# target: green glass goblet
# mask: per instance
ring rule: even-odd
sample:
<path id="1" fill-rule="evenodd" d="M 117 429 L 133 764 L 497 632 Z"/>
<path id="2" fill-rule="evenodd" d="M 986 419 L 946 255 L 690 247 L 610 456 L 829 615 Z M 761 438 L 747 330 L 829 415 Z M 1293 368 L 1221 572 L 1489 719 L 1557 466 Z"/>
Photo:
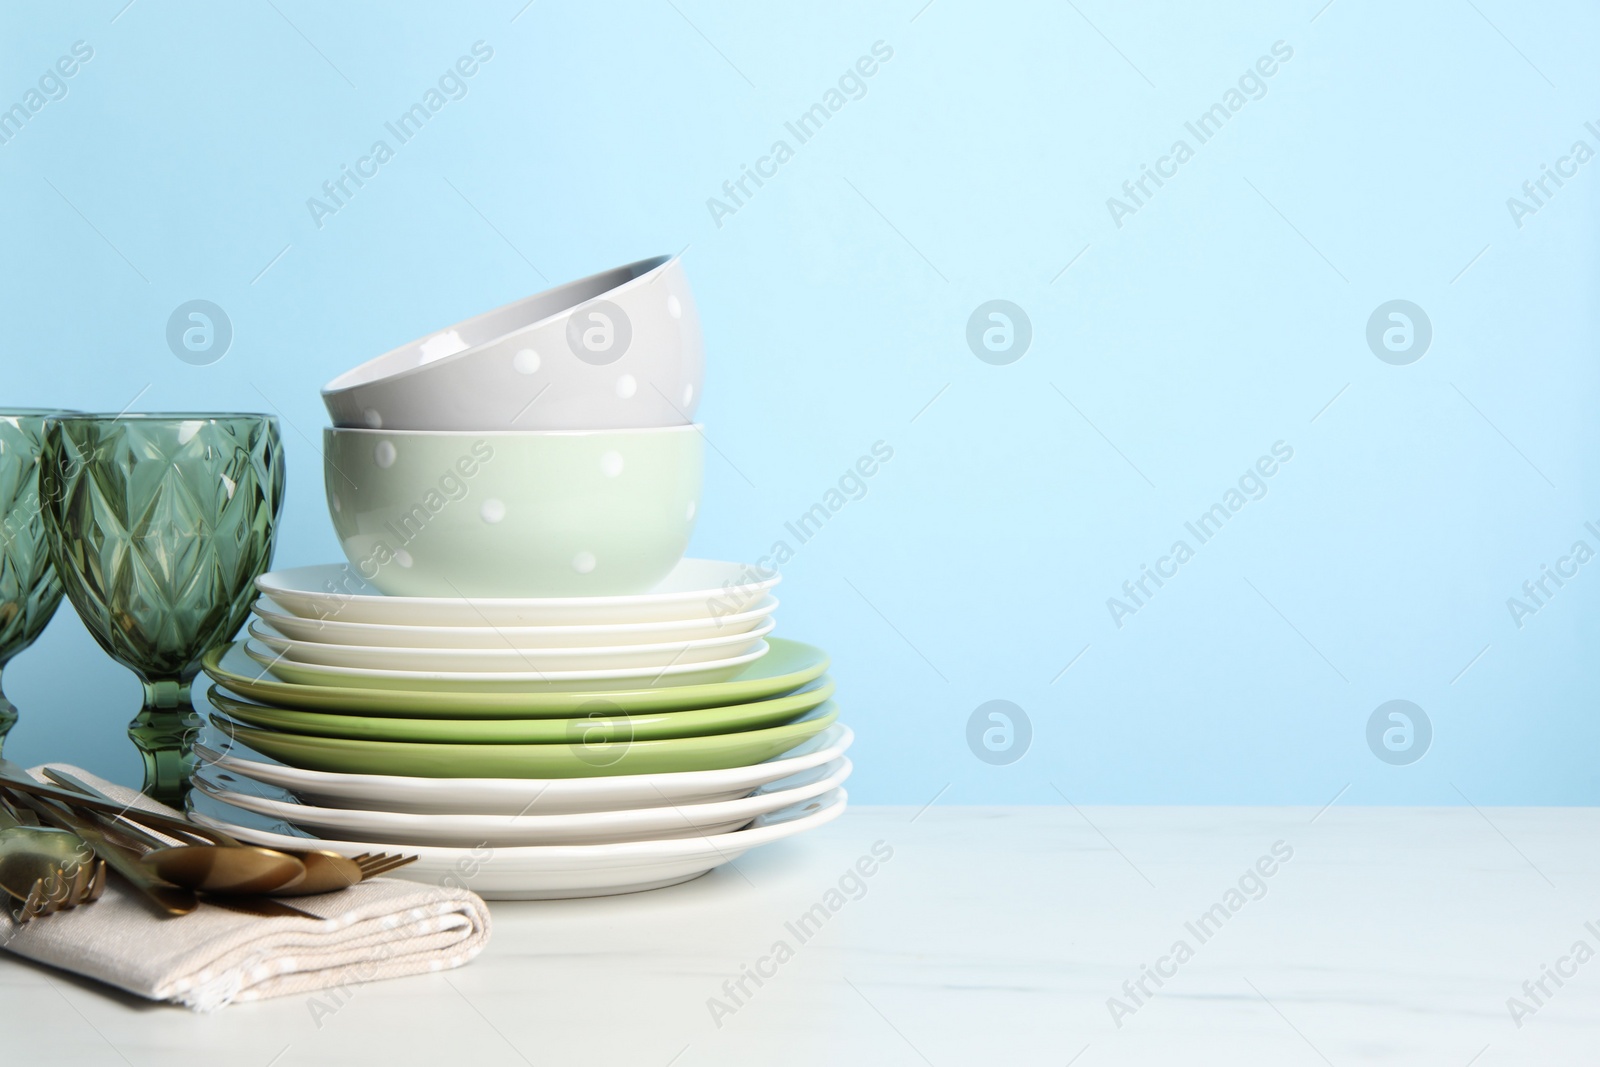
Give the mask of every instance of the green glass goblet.
<path id="1" fill-rule="evenodd" d="M 61 415 L 47 422 L 41 480 L 50 551 L 65 591 L 85 625 L 109 655 L 135 672 L 144 687 L 144 706 L 128 730 L 145 763 L 144 792 L 180 807 L 193 769 L 192 740 L 201 724 L 189 697 L 204 652 L 238 633 L 254 597 L 254 579 L 269 567 L 284 490 L 284 461 L 276 419 L 256 414 Z"/>
<path id="2" fill-rule="evenodd" d="M 0 678 L 7 662 L 34 642 L 55 612 L 63 591 L 48 554 L 39 483 L 40 461 L 46 417 L 59 413 L 59 409 L 0 409 Z M 18 716 L 15 708 L 0 689 L 0 748 Z"/>

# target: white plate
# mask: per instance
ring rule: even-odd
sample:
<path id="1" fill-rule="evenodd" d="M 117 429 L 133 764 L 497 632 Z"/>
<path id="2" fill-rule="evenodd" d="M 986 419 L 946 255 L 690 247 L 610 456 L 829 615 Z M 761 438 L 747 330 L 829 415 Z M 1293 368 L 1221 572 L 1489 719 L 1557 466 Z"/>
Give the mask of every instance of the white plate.
<path id="1" fill-rule="evenodd" d="M 635 669 L 659 669 L 674 665 L 715 663 L 753 650 L 756 643 L 776 626 L 770 617 L 753 631 L 678 642 L 607 647 L 519 649 L 459 649 L 368 647 L 293 640 L 257 621 L 249 623 L 249 634 L 261 645 L 295 663 L 364 669 L 451 672 L 536 672 Z"/>
<path id="2" fill-rule="evenodd" d="M 676 664 L 671 666 L 601 670 L 499 671 L 482 672 L 385 670 L 297 663 L 247 640 L 243 651 L 277 678 L 295 684 L 347 687 L 371 690 L 400 690 L 411 692 L 487 693 L 556 690 L 564 692 L 604 691 L 709 684 L 727 680 L 768 652 L 767 642 L 761 640 L 752 651 L 699 664 Z"/>
<path id="3" fill-rule="evenodd" d="M 845 811 L 848 794 L 841 788 L 754 820 L 749 827 L 727 833 L 686 838 L 587 845 L 546 845 L 496 848 L 481 846 L 470 849 L 424 846 L 405 849 L 419 859 L 387 875 L 427 884 L 468 888 L 486 898 L 532 900 L 600 896 L 654 889 L 686 881 L 742 856 L 747 850 L 827 824 Z M 317 847 L 348 855 L 395 850 L 380 842 L 321 839 L 295 833 L 289 825 L 222 804 L 202 794 L 190 792 L 190 805 L 195 821 L 254 844 L 283 849 Z"/>
<path id="4" fill-rule="evenodd" d="M 222 750 L 198 741 L 193 748 L 203 767 L 212 767 L 290 791 L 307 802 L 326 807 L 424 814 L 513 815 L 610 811 L 660 804 L 708 803 L 742 797 L 761 787 L 828 763 L 843 755 L 853 741 L 853 732 L 842 723 L 838 723 L 779 757 L 749 766 L 714 770 L 564 779 L 432 778 L 324 772 L 281 765 L 236 742 Z"/>
<path id="5" fill-rule="evenodd" d="M 274 790 L 274 797 L 259 794 L 264 787 L 221 770 L 204 770 L 192 777 L 195 787 L 217 800 L 321 835 L 358 838 L 402 846 L 499 847 L 557 844 L 591 844 L 704 836 L 734 831 L 759 816 L 808 800 L 843 784 L 852 769 L 849 759 L 842 758 L 773 784 L 746 797 L 709 803 L 561 814 L 477 815 L 426 815 L 318 807 L 301 804 L 288 791 Z M 237 788 L 247 783 L 248 793 Z"/>
<path id="6" fill-rule="evenodd" d="M 386 596 L 367 583 L 347 564 L 330 564 L 273 571 L 256 578 L 256 588 L 286 610 L 303 618 L 397 625 L 452 626 L 519 626 L 622 624 L 655 621 L 714 620 L 750 611 L 780 579 L 778 574 L 762 578 L 750 564 L 685 558 L 651 591 L 634 595 L 529 599 L 469 598 L 465 599 Z"/>
<path id="7" fill-rule="evenodd" d="M 482 626 L 417 626 L 351 622 L 335 619 L 304 618 L 282 611 L 269 599 L 259 598 L 252 608 L 254 614 L 284 636 L 300 641 L 361 646 L 445 649 L 513 649 L 615 647 L 685 641 L 751 632 L 772 615 L 780 602 L 769 595 L 747 611 L 714 618 L 592 625 L 508 627 Z"/>

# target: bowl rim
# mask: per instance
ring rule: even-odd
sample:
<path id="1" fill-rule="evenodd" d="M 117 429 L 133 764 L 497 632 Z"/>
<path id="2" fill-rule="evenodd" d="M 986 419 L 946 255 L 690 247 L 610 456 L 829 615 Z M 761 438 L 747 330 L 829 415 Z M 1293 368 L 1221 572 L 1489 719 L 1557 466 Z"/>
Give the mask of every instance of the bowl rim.
<path id="1" fill-rule="evenodd" d="M 655 283 L 671 268 L 681 263 L 681 254 L 653 256 L 593 273 L 513 300 L 470 317 L 442 326 L 394 347 L 339 374 L 321 388 L 324 399 L 348 395 L 361 389 L 410 378 L 430 369 L 446 367 L 514 337 L 571 314 L 576 308 L 596 300 Z M 389 373 L 374 373 L 383 362 L 431 337 L 504 313 L 523 304 L 550 298 L 569 290 L 582 291 L 584 286 L 604 277 L 625 274 L 629 276 L 597 293 L 574 301 L 543 317 L 451 354 Z"/>
<path id="2" fill-rule="evenodd" d="M 533 438 L 623 436 L 694 432 L 703 434 L 703 423 L 681 423 L 667 426 L 572 430 L 420 430 L 328 426 L 323 428 L 324 435 L 368 435 L 377 437 L 448 438 Z"/>
<path id="3" fill-rule="evenodd" d="M 46 413 L 46 417 L 58 421 L 100 421 L 105 422 L 128 421 L 205 422 L 251 419 L 274 423 L 278 422 L 278 415 L 259 412 L 198 412 L 167 411 L 145 412 L 94 412 L 57 409 Z M 0 416 L 13 413 L 0 411 Z"/>

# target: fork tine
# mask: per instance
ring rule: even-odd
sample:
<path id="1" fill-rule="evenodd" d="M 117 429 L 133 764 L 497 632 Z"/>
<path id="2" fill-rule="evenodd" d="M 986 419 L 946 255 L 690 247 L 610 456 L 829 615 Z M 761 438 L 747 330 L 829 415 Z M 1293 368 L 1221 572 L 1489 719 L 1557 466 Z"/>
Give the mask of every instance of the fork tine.
<path id="1" fill-rule="evenodd" d="M 51 876 L 38 880 L 29 898 L 37 897 L 33 913 L 35 917 L 53 914 L 60 909 L 60 896 L 58 884 L 59 872 Z"/>
<path id="2" fill-rule="evenodd" d="M 353 861 L 364 870 L 383 866 L 395 858 L 394 854 L 380 853 L 357 858 Z"/>
<path id="3" fill-rule="evenodd" d="M 66 896 L 65 886 L 61 872 L 58 868 L 53 874 L 42 880 L 41 888 L 43 909 L 40 914 L 52 914 L 57 911 L 61 910 L 62 903 Z"/>
<path id="4" fill-rule="evenodd" d="M 364 878 L 372 878 L 389 872 L 414 862 L 418 857 L 410 856 L 408 857 L 394 857 L 382 863 L 363 869 Z"/>
<path id="5" fill-rule="evenodd" d="M 74 896 L 75 876 L 69 874 L 65 868 L 58 868 L 55 874 L 47 883 L 46 887 L 51 903 L 51 913 L 68 910 L 77 904 Z"/>
<path id="6" fill-rule="evenodd" d="M 44 902 L 43 895 L 43 880 L 37 878 L 16 916 L 16 920 L 19 924 L 27 922 L 38 915 Z"/>
<path id="7" fill-rule="evenodd" d="M 380 861 L 371 861 L 360 866 L 362 881 L 374 877 L 383 872 L 386 868 L 385 864 Z"/>
<path id="8" fill-rule="evenodd" d="M 64 907 L 73 908 L 86 901 L 89 885 L 91 872 L 89 863 L 79 860 L 74 869 L 68 900 Z"/>
<path id="9" fill-rule="evenodd" d="M 99 900 L 106 886 L 106 866 L 104 860 L 94 859 L 77 863 L 69 874 L 67 869 L 59 868 L 47 878 L 37 879 L 31 888 L 27 898 L 13 915 L 19 925 L 37 917 L 46 916 Z"/>
<path id="10" fill-rule="evenodd" d="M 365 881 L 385 876 L 393 868 L 387 867 L 380 867 L 368 871 L 363 874 L 362 881 Z"/>
<path id="11" fill-rule="evenodd" d="M 86 898 L 84 903 L 92 903 L 98 900 L 104 892 L 106 881 L 106 865 L 104 860 L 97 859 L 92 862 L 92 872 Z"/>

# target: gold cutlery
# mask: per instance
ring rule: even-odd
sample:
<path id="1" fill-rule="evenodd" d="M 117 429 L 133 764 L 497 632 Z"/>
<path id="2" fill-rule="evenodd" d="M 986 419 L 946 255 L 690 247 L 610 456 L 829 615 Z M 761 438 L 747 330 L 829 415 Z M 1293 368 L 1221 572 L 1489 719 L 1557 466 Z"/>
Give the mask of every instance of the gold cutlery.
<path id="1" fill-rule="evenodd" d="M 153 906 L 166 915 L 175 916 L 191 913 L 199 907 L 198 897 L 193 890 L 166 883 L 150 872 L 134 854 L 111 841 L 103 831 L 64 807 L 59 807 L 36 795 L 8 786 L 8 791 L 48 823 L 76 834 L 94 851 L 95 855 L 120 875 Z"/>
<path id="2" fill-rule="evenodd" d="M 415 861 L 417 856 L 366 853 L 350 858 L 328 850 L 313 849 L 288 853 L 245 845 L 227 834 L 178 819 L 117 802 L 65 772 L 49 769 L 50 776 L 73 785 L 72 790 L 39 782 L 14 765 L 0 757 L 0 787 L 30 801 L 30 807 L 48 800 L 77 812 L 92 812 L 112 818 L 114 827 L 130 823 L 190 843 L 164 847 L 147 861 L 116 852 L 115 844 L 105 840 L 104 833 L 74 816 L 70 818 L 92 831 L 83 837 L 94 848 L 98 836 L 107 852 L 96 851 L 120 874 L 118 863 L 138 865 L 140 881 L 152 891 L 145 894 L 173 915 L 187 912 L 168 910 L 168 903 L 183 909 L 189 899 L 167 890 L 182 890 L 192 897 L 194 890 L 173 880 L 194 884 L 207 877 L 219 851 L 237 848 L 290 856 L 305 867 L 305 876 L 298 881 L 272 891 L 272 895 L 293 896 L 312 895 L 342 889 Z"/>
<path id="3" fill-rule="evenodd" d="M 199 843 L 175 845 L 159 842 L 143 858 L 153 871 L 171 883 L 214 893 L 240 892 L 284 896 L 309 896 L 342 889 L 415 861 L 416 857 L 364 853 L 351 859 L 330 850 L 313 849 L 289 852 L 244 844 L 224 833 L 185 822 L 172 826 L 172 821 L 158 815 L 159 824 L 144 824 L 178 838 Z M 46 768 L 45 775 L 87 797 L 114 804 L 108 796 L 67 772 Z M 303 872 L 270 886 L 270 857 L 288 858 L 300 866 Z M 122 821 L 141 823 L 150 812 L 126 806 L 119 812 Z M 254 888 L 229 888 L 235 884 Z"/>
<path id="4" fill-rule="evenodd" d="M 97 900 L 104 888 L 104 862 L 93 857 L 83 840 L 65 831 L 29 824 L 9 805 L 0 800 L 0 889 L 15 898 L 21 906 L 12 913 L 18 923 Z"/>
<path id="5" fill-rule="evenodd" d="M 131 822 L 93 813 L 91 817 L 104 829 L 128 838 L 137 846 L 141 860 L 153 873 L 167 881 L 202 893 L 247 896 L 267 893 L 304 880 L 306 866 L 294 857 L 278 851 L 251 846 L 175 845 Z M 174 854 L 192 859 L 187 863 L 164 862 Z"/>
<path id="6" fill-rule="evenodd" d="M 258 917 L 284 917 L 307 918 L 320 921 L 322 917 L 263 895 L 237 894 L 201 894 L 201 902 Z M 106 832 L 105 845 L 112 849 L 121 849 L 136 866 L 143 860 L 139 849 L 124 843 L 130 841 L 137 843 L 152 842 L 164 847 L 164 841 L 142 832 L 97 813 L 88 813 L 88 817 L 100 820 L 100 828 Z M 101 859 L 96 864 L 100 880 L 92 885 L 90 899 L 97 899 L 103 890 L 105 861 Z M 166 910 L 163 899 L 168 894 L 158 894 L 157 902 Z M 136 889 L 144 890 L 131 876 Z M 114 868 L 127 877 L 127 872 L 120 868 Z"/>
<path id="7" fill-rule="evenodd" d="M 315 872 L 315 884 L 327 887 L 316 892 L 345 887 L 365 877 L 362 868 L 336 853 L 310 852 L 310 870 L 306 858 L 243 844 L 219 831 L 208 831 L 191 823 L 118 802 L 64 772 L 50 772 L 60 778 L 72 781 L 72 790 L 37 782 L 16 766 L 0 758 L 0 787 L 19 795 L 47 799 L 77 811 L 93 812 L 111 818 L 117 828 L 131 822 L 188 843 L 177 847 L 161 841 L 162 852 L 169 849 L 180 858 L 168 861 L 153 852 L 140 860 L 149 862 L 151 872 L 171 884 L 198 888 L 219 864 L 227 865 L 227 874 L 219 873 L 216 885 L 222 885 L 228 877 L 240 882 L 261 882 L 269 863 L 282 870 L 274 856 L 288 859 L 300 868 L 299 872 L 291 868 L 286 879 L 306 881 Z M 241 849 L 241 855 L 220 859 L 214 850 Z M 168 874 L 184 877 L 184 882 L 170 881 Z M 253 875 L 243 869 L 254 864 Z"/>

